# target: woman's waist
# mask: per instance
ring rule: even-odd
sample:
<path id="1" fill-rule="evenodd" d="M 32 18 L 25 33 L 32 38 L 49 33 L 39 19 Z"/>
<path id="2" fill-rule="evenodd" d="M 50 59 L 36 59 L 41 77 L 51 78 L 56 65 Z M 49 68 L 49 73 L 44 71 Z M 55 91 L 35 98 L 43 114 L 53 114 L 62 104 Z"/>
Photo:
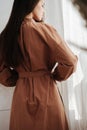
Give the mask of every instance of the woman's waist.
<path id="1" fill-rule="evenodd" d="M 48 70 L 38 70 L 36 71 L 22 71 L 18 72 L 19 78 L 23 78 L 26 77 L 24 78 L 31 77 L 38 77 L 42 76 L 47 75 L 51 76 L 52 75 L 50 71 Z"/>

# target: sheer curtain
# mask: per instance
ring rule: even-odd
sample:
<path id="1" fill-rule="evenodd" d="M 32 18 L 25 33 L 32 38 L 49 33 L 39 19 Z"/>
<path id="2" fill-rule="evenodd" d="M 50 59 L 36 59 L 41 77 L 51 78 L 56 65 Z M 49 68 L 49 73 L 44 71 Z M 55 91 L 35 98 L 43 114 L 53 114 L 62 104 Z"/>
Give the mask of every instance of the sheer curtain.
<path id="1" fill-rule="evenodd" d="M 46 3 L 46 21 L 51 24 L 57 29 L 60 34 L 65 40 L 74 53 L 77 54 L 79 59 L 77 67 L 77 71 L 67 80 L 61 83 L 57 82 L 58 84 L 59 89 L 63 98 L 64 103 L 68 121 L 70 130 L 87 130 L 87 106 L 86 102 L 87 96 L 87 72 L 86 68 L 87 64 L 87 57 L 86 59 L 87 52 L 83 50 L 79 49 L 81 47 L 87 47 L 87 43 L 86 45 L 87 39 L 87 31 L 85 27 L 84 26 L 84 20 L 83 20 L 78 12 L 69 0 L 57 0 L 51 1 L 53 0 L 47 0 Z M 78 47 L 79 45 L 79 48 Z"/>

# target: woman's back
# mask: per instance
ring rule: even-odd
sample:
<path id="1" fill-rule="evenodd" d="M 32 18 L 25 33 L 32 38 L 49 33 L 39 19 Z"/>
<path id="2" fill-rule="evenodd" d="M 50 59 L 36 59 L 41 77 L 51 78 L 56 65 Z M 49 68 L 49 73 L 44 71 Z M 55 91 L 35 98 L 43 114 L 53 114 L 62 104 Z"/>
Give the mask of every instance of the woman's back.
<path id="1" fill-rule="evenodd" d="M 20 26 L 20 29 L 18 37 L 17 42 L 14 42 L 15 49 L 14 49 L 12 44 L 13 51 L 14 50 L 18 47 L 20 51 L 17 50 L 17 51 L 21 57 L 22 56 L 21 62 L 11 70 L 12 68 L 7 67 L 5 63 L 5 62 L 1 65 L 0 66 L 0 83 L 1 83 L 7 86 L 12 86 L 10 80 L 8 80 L 13 78 L 10 78 L 11 74 L 15 75 L 15 72 L 17 72 L 18 76 L 15 83 L 16 87 L 14 92 L 11 110 L 10 126 L 9 129 L 12 130 L 65 130 L 69 130 L 66 118 L 63 104 L 55 81 L 63 81 L 67 79 L 76 69 L 77 61 L 77 56 L 74 55 L 69 48 L 62 38 L 60 37 L 55 28 L 41 21 L 40 21 L 42 17 L 43 11 L 43 1 L 39 1 L 33 12 L 29 15 L 29 17 L 26 16 L 22 22 Z M 25 5 L 24 6 L 25 1 L 22 0 L 19 9 L 17 5 L 17 9 L 21 12 L 20 9 L 23 5 L 25 10 L 21 15 L 25 14 L 26 12 L 27 0 Z M 53 69 L 55 65 L 58 61 L 58 67 L 57 65 L 55 69 Z M 13 61 L 16 61 L 15 57 L 16 58 L 18 59 L 18 57 L 14 56 Z M 31 0 L 30 3 L 37 2 L 38 0 L 34 1 Z M 19 5 L 20 2 L 15 0 L 15 3 L 18 2 L 17 4 Z M 15 31 L 19 31 L 17 30 L 14 28 Z M 24 17 L 22 15 L 21 19 Z M 11 42 L 9 42 L 10 46 Z M 34 5 L 31 6 L 34 7 Z M 14 34 L 13 37 L 15 37 Z"/>

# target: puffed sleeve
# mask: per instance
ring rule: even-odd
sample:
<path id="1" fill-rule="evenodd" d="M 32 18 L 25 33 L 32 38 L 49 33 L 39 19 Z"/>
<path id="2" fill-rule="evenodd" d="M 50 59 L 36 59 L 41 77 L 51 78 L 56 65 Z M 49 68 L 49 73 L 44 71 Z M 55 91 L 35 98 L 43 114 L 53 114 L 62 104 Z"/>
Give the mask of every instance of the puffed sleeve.
<path id="1" fill-rule="evenodd" d="M 51 58 L 52 62 L 52 66 L 55 65 L 56 62 L 58 62 L 58 65 L 52 74 L 53 74 L 53 78 L 56 80 L 61 81 L 65 80 L 74 72 L 75 72 L 78 59 L 76 55 L 74 55 L 74 54 L 70 49 L 63 39 L 60 36 L 55 28 L 51 25 L 47 24 L 43 22 L 39 23 L 41 22 L 34 23 L 36 22 L 32 22 L 31 25 L 33 26 L 30 26 L 30 23 L 28 23 L 23 26 L 24 38 L 25 42 L 27 39 L 27 44 L 28 42 L 28 35 L 31 35 L 34 39 L 34 37 L 38 39 L 38 41 L 41 40 L 48 46 L 50 54 L 49 54 Z"/>
<path id="2" fill-rule="evenodd" d="M 12 70 L 7 67 L 6 67 L 4 63 L 1 63 L 0 68 L 0 83 L 7 87 L 12 87 L 16 85 L 17 78 L 16 71 Z"/>

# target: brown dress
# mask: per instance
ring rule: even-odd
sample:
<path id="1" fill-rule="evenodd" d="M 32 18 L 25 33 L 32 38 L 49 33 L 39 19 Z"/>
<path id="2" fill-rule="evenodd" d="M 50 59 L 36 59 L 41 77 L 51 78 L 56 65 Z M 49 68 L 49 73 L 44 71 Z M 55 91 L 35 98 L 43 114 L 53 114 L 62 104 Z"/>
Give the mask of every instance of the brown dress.
<path id="1" fill-rule="evenodd" d="M 21 25 L 19 38 L 18 39 L 21 50 L 24 57 L 24 62 L 14 69 L 17 71 L 19 75 L 13 97 L 11 112 L 10 125 L 9 129 L 12 130 L 69 130 L 64 110 L 64 107 L 60 97 L 59 91 L 58 91 L 55 80 L 60 81 L 66 80 L 76 69 L 77 60 L 77 56 L 74 55 L 60 36 L 54 27 L 43 22 L 37 22 L 33 19 L 25 18 Z M 10 76 L 10 73 L 8 68 L 3 67 L 3 63 L 0 68 L 0 82 L 6 86 L 9 86 L 9 83 L 6 82 L 8 77 Z M 51 73 L 51 71 L 54 66 L 57 61 L 58 65 L 55 69 L 53 73 Z"/>

